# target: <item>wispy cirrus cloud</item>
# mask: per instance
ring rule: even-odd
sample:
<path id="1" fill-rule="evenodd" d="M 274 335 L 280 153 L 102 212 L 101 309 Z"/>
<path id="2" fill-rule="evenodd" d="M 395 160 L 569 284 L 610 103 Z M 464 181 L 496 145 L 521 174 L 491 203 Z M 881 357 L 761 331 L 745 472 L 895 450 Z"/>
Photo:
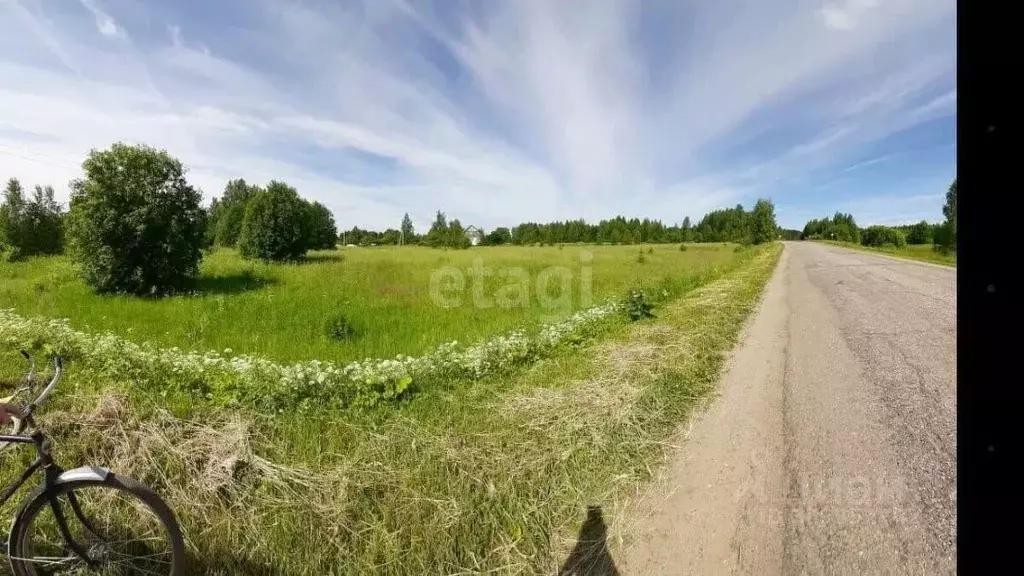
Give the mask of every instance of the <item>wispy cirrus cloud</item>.
<path id="1" fill-rule="evenodd" d="M 86 8 L 94 17 L 97 30 L 105 37 L 111 38 L 126 39 L 126 32 L 105 12 L 98 7 L 94 0 L 79 0 L 84 8 Z"/>
<path id="2" fill-rule="evenodd" d="M 952 0 L 851 0 L 811 4 L 794 0 L 699 2 L 617 0 L 593 3 L 585 10 L 567 3 L 374 0 L 348 3 L 267 0 L 167 3 L 139 0 L 0 0 L 0 174 L 53 185 L 64 193 L 86 150 L 120 140 L 145 142 L 168 149 L 191 167 L 190 178 L 212 198 L 229 178 L 284 179 L 333 208 L 341 225 L 394 226 L 406 211 L 423 227 L 437 208 L 484 227 L 569 217 L 649 216 L 676 221 L 767 194 L 777 202 L 784 225 L 788 214 L 825 209 L 868 195 L 921 196 L 928 185 L 941 188 L 956 169 L 950 152 L 910 155 L 905 171 L 892 169 L 898 162 L 866 164 L 865 159 L 921 148 L 920 138 L 942 145 L 955 138 L 955 9 Z"/>

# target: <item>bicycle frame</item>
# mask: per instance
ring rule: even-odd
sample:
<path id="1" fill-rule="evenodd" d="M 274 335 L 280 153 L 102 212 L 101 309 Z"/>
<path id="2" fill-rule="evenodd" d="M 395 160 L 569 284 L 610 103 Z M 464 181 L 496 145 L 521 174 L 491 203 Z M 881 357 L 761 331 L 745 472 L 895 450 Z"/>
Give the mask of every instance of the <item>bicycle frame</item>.
<path id="1" fill-rule="evenodd" d="M 0 506 L 2 506 L 40 469 L 44 469 L 44 493 L 48 499 L 62 537 L 74 553 L 88 566 L 95 567 L 95 562 L 89 558 L 87 553 L 72 536 L 54 489 L 58 484 L 58 480 L 65 471 L 53 461 L 48 442 L 40 430 L 33 430 L 30 435 L 12 435 L 0 434 L 0 441 L 16 444 L 34 444 L 38 455 L 36 460 L 25 469 L 19 478 L 0 492 Z M 73 493 L 68 493 L 68 500 L 75 515 L 85 528 L 95 535 L 96 531 L 86 519 Z M 26 424 L 34 428 L 34 424 L 29 414 Z"/>
<path id="2" fill-rule="evenodd" d="M 39 457 L 25 469 L 19 479 L 4 488 L 0 495 L 0 506 L 4 505 L 39 469 L 56 468 L 57 476 L 62 472 L 53 462 L 49 452 L 49 448 L 45 444 L 46 440 L 41 433 L 36 432 L 31 435 L 0 435 L 0 442 L 6 442 L 18 444 L 35 444 Z"/>

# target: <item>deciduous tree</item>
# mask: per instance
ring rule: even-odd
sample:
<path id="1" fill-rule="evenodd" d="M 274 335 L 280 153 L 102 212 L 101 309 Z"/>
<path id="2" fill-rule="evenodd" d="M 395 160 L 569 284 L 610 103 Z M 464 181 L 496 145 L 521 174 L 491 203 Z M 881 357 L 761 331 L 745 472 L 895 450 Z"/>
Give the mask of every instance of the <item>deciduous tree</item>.
<path id="1" fill-rule="evenodd" d="M 298 194 L 294 188 L 282 182 L 272 181 L 265 189 L 258 192 L 248 201 L 238 242 L 239 251 L 243 258 L 279 261 L 294 260 L 304 256 L 309 246 L 308 240 L 309 236 L 308 224 L 309 206 Z"/>
<path id="2" fill-rule="evenodd" d="M 117 143 L 107 150 L 91 152 L 82 165 L 86 177 L 72 182 L 69 237 L 71 248 L 85 282 L 99 292 L 160 293 L 186 288 L 198 274 L 204 230 L 204 218 L 200 204 L 201 194 L 184 179 L 185 170 L 180 162 L 165 151 L 146 146 Z"/>
<path id="3" fill-rule="evenodd" d="M 308 217 L 306 232 L 308 236 L 307 241 L 307 247 L 312 250 L 335 249 L 337 242 L 337 231 L 333 214 L 327 207 L 317 201 L 307 203 Z"/>
<path id="4" fill-rule="evenodd" d="M 778 226 L 776 222 L 773 203 L 767 199 L 759 199 L 755 205 L 751 215 L 751 239 L 754 244 L 759 244 L 772 241 L 778 236 Z"/>

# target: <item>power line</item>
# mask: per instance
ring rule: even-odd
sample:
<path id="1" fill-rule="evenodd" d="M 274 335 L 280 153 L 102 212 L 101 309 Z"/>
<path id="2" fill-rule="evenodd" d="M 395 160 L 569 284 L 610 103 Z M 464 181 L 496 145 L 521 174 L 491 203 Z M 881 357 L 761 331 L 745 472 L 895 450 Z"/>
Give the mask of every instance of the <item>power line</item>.
<path id="1" fill-rule="evenodd" d="M 11 148 L 6 146 L 0 147 L 0 153 L 49 166 L 70 169 L 78 169 L 81 167 L 72 161 L 41 153 L 15 149 L 13 151 L 3 148 Z M 41 159 L 39 157 L 50 158 L 50 160 Z M 38 157 L 30 156 L 25 154 L 31 154 Z"/>

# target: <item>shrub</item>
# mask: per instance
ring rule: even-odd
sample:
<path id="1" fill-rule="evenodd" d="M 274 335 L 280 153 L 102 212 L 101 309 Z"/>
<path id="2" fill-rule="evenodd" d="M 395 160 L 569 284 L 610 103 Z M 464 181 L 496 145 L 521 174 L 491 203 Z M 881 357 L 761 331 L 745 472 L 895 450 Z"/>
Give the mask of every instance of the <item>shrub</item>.
<path id="1" fill-rule="evenodd" d="M 632 321 L 637 321 L 647 318 L 651 318 L 655 315 L 650 311 L 654 308 L 646 299 L 645 293 L 641 290 L 631 290 L 626 299 L 623 307 L 628 318 Z"/>
<path id="2" fill-rule="evenodd" d="M 162 293 L 183 289 L 197 277 L 204 234 L 201 194 L 186 182 L 182 164 L 166 152 L 143 145 L 116 144 L 106 151 L 92 150 L 83 164 L 85 178 L 72 182 L 69 237 L 74 258 L 80 265 L 83 281 L 99 292 Z"/>
<path id="3" fill-rule="evenodd" d="M 295 189 L 282 182 L 272 181 L 267 188 L 256 193 L 247 203 L 238 242 L 239 253 L 243 258 L 279 261 L 294 260 L 304 256 L 308 248 L 308 204 L 300 198 Z"/>
<path id="4" fill-rule="evenodd" d="M 819 239 L 858 243 L 861 243 L 860 231 L 852 215 L 837 212 L 832 218 L 815 219 L 808 222 L 800 235 L 800 239 L 812 240 Z"/>
<path id="5" fill-rule="evenodd" d="M 351 340 L 355 338 L 356 334 L 354 328 L 345 316 L 341 314 L 336 314 L 328 319 L 326 326 L 326 334 L 330 339 L 340 341 Z"/>
<path id="6" fill-rule="evenodd" d="M 868 246 L 880 247 L 888 245 L 898 247 L 904 247 L 906 243 L 905 235 L 900 231 L 889 227 L 876 225 L 866 228 L 861 235 L 863 245 Z"/>
<path id="7" fill-rule="evenodd" d="M 680 244 L 679 249 L 679 251 L 684 252 L 688 250 L 686 244 Z"/>

